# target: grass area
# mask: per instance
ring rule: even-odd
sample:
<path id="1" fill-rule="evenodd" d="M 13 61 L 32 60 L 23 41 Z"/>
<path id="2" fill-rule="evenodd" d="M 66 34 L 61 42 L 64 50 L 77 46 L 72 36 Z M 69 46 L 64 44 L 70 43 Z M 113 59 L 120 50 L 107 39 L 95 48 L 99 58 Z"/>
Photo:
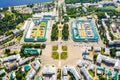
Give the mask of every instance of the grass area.
<path id="1" fill-rule="evenodd" d="M 62 52 L 61 55 L 61 59 L 67 59 L 68 55 L 68 53 L 66 52 Z"/>
<path id="2" fill-rule="evenodd" d="M 43 38 L 44 36 L 44 31 L 43 30 L 39 30 L 37 31 L 38 35 L 37 37 L 39 38 Z"/>
<path id="3" fill-rule="evenodd" d="M 46 23 L 45 22 L 41 22 L 40 25 L 40 27 L 46 27 Z"/>
<path id="4" fill-rule="evenodd" d="M 59 53 L 57 52 L 52 52 L 52 58 L 55 59 L 59 59 Z"/>
<path id="5" fill-rule="evenodd" d="M 23 23 L 21 23 L 17 25 L 16 28 L 19 29 L 25 24 Z"/>
<path id="6" fill-rule="evenodd" d="M 36 30 L 32 30 L 31 36 L 34 38 L 36 37 Z"/>
<path id="7" fill-rule="evenodd" d="M 91 71 L 93 70 L 88 70 L 88 71 L 92 77 L 95 77 L 95 72 Z"/>
<path id="8" fill-rule="evenodd" d="M 62 46 L 62 50 L 64 51 L 67 51 L 67 46 Z"/>
<path id="9" fill-rule="evenodd" d="M 117 8 L 114 6 L 104 6 L 104 8 L 113 9 Z"/>
<path id="10" fill-rule="evenodd" d="M 52 51 L 57 51 L 58 50 L 58 46 L 53 46 L 52 49 Z"/>
<path id="11" fill-rule="evenodd" d="M 23 35 L 22 33 L 21 35 L 19 35 L 16 39 L 19 41 L 22 39 Z"/>

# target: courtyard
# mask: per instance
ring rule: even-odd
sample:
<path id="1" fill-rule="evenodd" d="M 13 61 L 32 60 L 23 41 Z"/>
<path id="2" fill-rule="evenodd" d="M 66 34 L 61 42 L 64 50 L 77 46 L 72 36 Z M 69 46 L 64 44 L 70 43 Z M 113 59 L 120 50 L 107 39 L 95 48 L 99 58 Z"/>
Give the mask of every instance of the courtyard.
<path id="1" fill-rule="evenodd" d="M 98 41 L 99 39 L 98 34 L 96 30 L 96 26 L 94 24 L 92 20 L 74 20 L 72 23 L 72 36 L 74 41 Z"/>

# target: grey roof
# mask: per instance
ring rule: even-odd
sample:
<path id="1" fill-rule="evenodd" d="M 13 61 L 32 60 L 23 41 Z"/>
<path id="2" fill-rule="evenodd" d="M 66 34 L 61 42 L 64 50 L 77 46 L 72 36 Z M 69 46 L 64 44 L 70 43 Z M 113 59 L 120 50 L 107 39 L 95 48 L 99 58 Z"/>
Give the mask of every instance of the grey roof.
<path id="1" fill-rule="evenodd" d="M 110 54 L 110 52 L 109 48 L 105 48 L 105 54 Z"/>
<path id="2" fill-rule="evenodd" d="M 63 75 L 67 75 L 68 74 L 67 69 L 66 67 L 63 67 L 62 72 Z"/>
<path id="3" fill-rule="evenodd" d="M 25 60 L 20 59 L 19 61 L 19 65 L 22 65 L 28 61 L 28 58 L 23 59 Z"/>
<path id="4" fill-rule="evenodd" d="M 3 60 L 4 62 L 14 60 L 18 60 L 16 61 L 20 60 L 20 55 L 18 53 L 17 55 L 13 55 L 3 58 Z"/>
<path id="5" fill-rule="evenodd" d="M 94 51 L 99 52 L 101 51 L 101 47 L 94 47 Z"/>
<path id="6" fill-rule="evenodd" d="M 81 78 L 78 73 L 74 67 L 67 67 L 67 71 L 69 72 L 74 76 L 75 80 L 80 80 Z"/>
<path id="7" fill-rule="evenodd" d="M 82 10 L 85 12 L 87 12 L 87 9 L 84 7 L 82 7 Z"/>
<path id="8" fill-rule="evenodd" d="M 8 80 L 8 78 L 9 77 L 6 76 L 2 77 L 2 80 Z"/>
<path id="9" fill-rule="evenodd" d="M 118 60 L 117 60 L 114 66 L 114 68 L 119 69 L 120 69 L 120 61 Z"/>
<path id="10" fill-rule="evenodd" d="M 93 63 L 90 67 L 90 70 L 94 71 L 95 69 L 95 65 Z"/>
<path id="11" fill-rule="evenodd" d="M 79 60 L 77 64 L 79 67 L 86 66 L 90 65 L 89 64 L 88 62 L 83 60 Z"/>
<path id="12" fill-rule="evenodd" d="M 63 76 L 63 78 L 61 79 L 65 80 L 69 80 L 69 76 Z"/>
<path id="13" fill-rule="evenodd" d="M 33 80 L 34 76 L 35 76 L 36 72 L 35 70 L 32 70 L 27 77 L 27 80 Z"/>
<path id="14" fill-rule="evenodd" d="M 37 60 L 33 61 L 32 67 L 36 70 L 38 70 L 41 65 L 39 61 L 40 60 Z"/>
<path id="15" fill-rule="evenodd" d="M 97 58 L 97 62 L 100 63 L 103 61 L 104 61 L 110 64 L 114 64 L 114 68 L 120 68 L 120 66 L 117 65 L 120 65 L 120 61 L 116 59 L 111 58 L 103 55 L 99 54 Z"/>
<path id="16" fill-rule="evenodd" d="M 0 71 L 0 75 L 5 73 L 5 70 L 3 69 L 1 70 Z"/>
<path id="17" fill-rule="evenodd" d="M 117 60 L 103 55 L 99 54 L 97 58 L 97 62 L 101 63 L 102 61 L 106 61 L 105 62 L 114 64 L 116 61 Z"/>
<path id="18" fill-rule="evenodd" d="M 93 80 L 91 75 L 90 75 L 88 71 L 84 66 L 83 68 L 82 66 L 81 71 L 85 77 L 86 79 L 84 80 Z"/>
<path id="19" fill-rule="evenodd" d="M 43 68 L 42 73 L 43 74 L 55 74 L 56 72 L 56 68 L 51 66 L 47 66 Z"/>
<path id="20" fill-rule="evenodd" d="M 118 51 L 115 53 L 116 57 L 120 57 L 120 51 Z"/>

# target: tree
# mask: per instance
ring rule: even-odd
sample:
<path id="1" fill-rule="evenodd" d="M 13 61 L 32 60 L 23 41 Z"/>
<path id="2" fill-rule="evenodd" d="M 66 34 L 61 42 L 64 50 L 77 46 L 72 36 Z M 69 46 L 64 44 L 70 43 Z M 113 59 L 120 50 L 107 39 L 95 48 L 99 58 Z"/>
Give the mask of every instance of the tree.
<path id="1" fill-rule="evenodd" d="M 42 44 L 41 47 L 43 50 L 46 46 L 46 44 Z"/>
<path id="2" fill-rule="evenodd" d="M 58 24 L 53 24 L 51 35 L 51 40 L 53 41 L 58 40 Z"/>
<path id="3" fill-rule="evenodd" d="M 7 54 L 11 52 L 11 50 L 9 49 L 5 49 L 5 53 L 7 53 Z"/>
<path id="4" fill-rule="evenodd" d="M 93 58 L 94 62 L 96 61 L 98 54 L 94 54 Z"/>
<path id="5" fill-rule="evenodd" d="M 111 50 L 110 48 L 110 55 L 111 57 L 115 57 L 116 48 L 112 48 Z"/>
<path id="6" fill-rule="evenodd" d="M 35 44 L 34 47 L 36 48 L 40 48 L 41 46 L 41 44 Z"/>
<path id="7" fill-rule="evenodd" d="M 69 34 L 68 26 L 69 28 L 68 24 L 64 24 L 62 32 L 62 39 L 64 40 L 68 40 Z"/>
<path id="8" fill-rule="evenodd" d="M 102 76 L 103 75 L 99 76 L 99 80 L 107 80 L 107 78 Z"/>
<path id="9" fill-rule="evenodd" d="M 64 22 L 68 22 L 69 21 L 69 17 L 67 16 L 63 16 L 64 20 Z"/>

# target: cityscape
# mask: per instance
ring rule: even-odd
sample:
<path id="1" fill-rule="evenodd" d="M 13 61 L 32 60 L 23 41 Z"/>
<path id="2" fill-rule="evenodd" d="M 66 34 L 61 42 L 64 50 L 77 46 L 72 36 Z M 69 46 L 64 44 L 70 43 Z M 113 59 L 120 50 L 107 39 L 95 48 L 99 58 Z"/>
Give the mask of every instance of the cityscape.
<path id="1" fill-rule="evenodd" d="M 0 80 L 120 80 L 120 0 L 14 0 L 2 0 L 0 6 Z"/>

